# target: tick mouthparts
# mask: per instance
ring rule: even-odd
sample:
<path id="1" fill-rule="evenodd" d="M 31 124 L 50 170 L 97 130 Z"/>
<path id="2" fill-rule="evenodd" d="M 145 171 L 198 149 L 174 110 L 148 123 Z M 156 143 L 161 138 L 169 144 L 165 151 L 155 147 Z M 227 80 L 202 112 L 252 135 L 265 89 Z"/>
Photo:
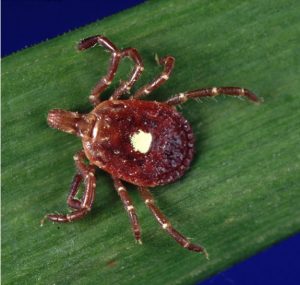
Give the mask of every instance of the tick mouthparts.
<path id="1" fill-rule="evenodd" d="M 48 125 L 53 128 L 69 133 L 73 134 L 78 135 L 78 123 L 81 119 L 82 116 L 79 113 L 75 112 L 71 112 L 59 109 L 53 109 L 49 111 L 47 119 Z"/>

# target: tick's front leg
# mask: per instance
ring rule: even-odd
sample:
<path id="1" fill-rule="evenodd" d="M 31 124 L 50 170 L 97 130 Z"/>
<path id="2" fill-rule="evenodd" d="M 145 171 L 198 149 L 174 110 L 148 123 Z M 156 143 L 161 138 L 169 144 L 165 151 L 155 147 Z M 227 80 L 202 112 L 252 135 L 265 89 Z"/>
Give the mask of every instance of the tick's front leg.
<path id="1" fill-rule="evenodd" d="M 91 209 L 93 201 L 94 201 L 96 184 L 95 175 L 95 166 L 85 164 L 84 159 L 86 158 L 84 152 L 80 150 L 74 157 L 75 164 L 78 172 L 74 177 L 73 181 L 71 185 L 70 193 L 67 199 L 68 206 L 77 209 L 68 214 L 48 214 L 44 217 L 49 219 L 50 221 L 64 223 L 74 221 L 79 219 L 86 215 Z M 76 199 L 75 196 L 77 194 L 79 186 L 83 179 L 85 186 L 85 191 L 81 200 Z M 44 218 L 41 223 L 43 225 Z"/>
<path id="2" fill-rule="evenodd" d="M 88 49 L 98 44 L 108 50 L 111 54 L 110 65 L 109 63 L 107 74 L 99 80 L 94 88 L 93 88 L 89 97 L 90 101 L 94 106 L 98 105 L 100 102 L 99 96 L 108 88 L 114 78 L 120 62 L 121 58 L 121 52 L 110 40 L 105 37 L 101 35 L 97 35 L 84 39 L 78 44 L 78 48 L 80 51 Z"/>
<path id="3" fill-rule="evenodd" d="M 108 87 L 112 82 L 114 78 L 118 68 L 120 62 L 122 58 L 127 57 L 131 59 L 135 65 L 127 81 L 122 82 L 120 86 L 115 90 L 111 98 L 116 100 L 124 94 L 129 92 L 132 87 L 139 78 L 141 74 L 144 69 L 142 60 L 137 50 L 133 48 L 129 48 L 121 49 L 117 48 L 110 40 L 105 37 L 101 35 L 97 35 L 82 40 L 78 45 L 78 50 L 85 50 L 94 46 L 98 44 L 103 47 L 111 53 L 111 58 L 107 73 L 104 77 L 101 78 L 93 89 L 89 98 L 91 103 L 95 106 L 100 103 L 100 96 Z"/>

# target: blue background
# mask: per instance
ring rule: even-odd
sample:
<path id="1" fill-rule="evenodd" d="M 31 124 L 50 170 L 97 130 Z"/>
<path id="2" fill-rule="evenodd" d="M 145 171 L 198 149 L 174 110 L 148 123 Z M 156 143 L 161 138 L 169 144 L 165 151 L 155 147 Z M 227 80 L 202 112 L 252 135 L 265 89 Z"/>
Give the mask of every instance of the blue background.
<path id="1" fill-rule="evenodd" d="M 142 0 L 131 0 L 124 1 L 120 0 L 106 1 L 47 0 L 2 0 L 2 57 L 10 54 L 21 49 L 38 43 L 48 38 L 52 38 L 65 32 L 118 12 L 136 5 L 143 2 Z M 290 285 L 300 285 L 300 234 L 298 234 L 237 265 L 228 270 L 218 274 L 203 282 L 198 283 L 202 285 L 237 284 L 249 285 L 251 284 Z"/>

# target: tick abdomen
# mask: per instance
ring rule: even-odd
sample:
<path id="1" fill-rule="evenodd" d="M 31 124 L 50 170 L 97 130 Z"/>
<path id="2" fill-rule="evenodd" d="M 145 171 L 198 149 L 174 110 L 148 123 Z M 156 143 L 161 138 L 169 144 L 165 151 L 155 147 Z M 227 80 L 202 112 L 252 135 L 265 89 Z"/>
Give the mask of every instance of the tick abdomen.
<path id="1" fill-rule="evenodd" d="M 86 155 L 93 163 L 104 170 L 121 179 L 140 186 L 152 186 L 165 184 L 174 181 L 183 175 L 186 170 L 189 166 L 194 153 L 194 137 L 189 123 L 176 111 L 171 107 L 164 103 L 135 100 L 110 100 L 100 104 L 91 112 L 96 116 L 97 120 L 91 133 L 91 137 L 84 140 L 83 143 Z"/>

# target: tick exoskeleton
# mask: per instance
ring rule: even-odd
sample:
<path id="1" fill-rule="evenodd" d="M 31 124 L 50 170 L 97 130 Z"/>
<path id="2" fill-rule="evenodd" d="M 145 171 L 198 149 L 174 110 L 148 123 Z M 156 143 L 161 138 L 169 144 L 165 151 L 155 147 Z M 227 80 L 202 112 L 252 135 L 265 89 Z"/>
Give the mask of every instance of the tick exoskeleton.
<path id="1" fill-rule="evenodd" d="M 175 110 L 176 106 L 187 101 L 188 99 L 217 96 L 222 94 L 226 95 L 243 96 L 255 102 L 259 102 L 259 98 L 253 93 L 247 89 L 236 87 L 220 87 L 204 88 L 186 92 L 182 92 L 164 102 L 144 101 L 140 98 L 152 92 L 168 79 L 174 66 L 175 59 L 171 56 L 162 57 L 159 62 L 163 67 L 162 73 L 150 83 L 139 89 L 127 99 L 122 97 L 129 92 L 144 70 L 142 60 L 137 50 L 133 48 L 118 49 L 113 43 L 103 36 L 98 35 L 82 40 L 78 46 L 78 50 L 84 50 L 99 44 L 111 53 L 111 58 L 107 73 L 94 87 L 89 98 L 94 108 L 89 114 L 83 114 L 57 109 L 51 110 L 48 115 L 48 124 L 52 127 L 77 136 L 81 138 L 83 147 L 74 157 L 77 172 L 74 176 L 67 202 L 68 206 L 74 210 L 69 214 L 49 214 L 45 216 L 50 220 L 56 222 L 70 222 L 82 218 L 90 211 L 94 200 L 96 184 L 95 171 L 97 167 L 107 172 L 111 175 L 115 188 L 121 199 L 128 214 L 136 241 L 141 243 L 141 231 L 136 212 L 128 193 L 122 182 L 125 181 L 136 185 L 143 200 L 163 229 L 184 248 L 207 255 L 206 250 L 202 246 L 191 243 L 188 239 L 176 230 L 155 204 L 153 197 L 148 188 L 173 182 L 181 177 L 189 167 L 194 154 L 194 137 L 191 126 L 183 116 Z M 99 96 L 111 83 L 114 77 L 121 59 L 128 56 L 134 63 L 134 67 L 128 79 L 122 82 L 118 88 L 114 91 L 109 100 L 101 101 Z M 85 183 L 85 190 L 81 199 L 75 198 L 81 181 Z M 86 158 L 90 163 L 85 163 Z"/>

